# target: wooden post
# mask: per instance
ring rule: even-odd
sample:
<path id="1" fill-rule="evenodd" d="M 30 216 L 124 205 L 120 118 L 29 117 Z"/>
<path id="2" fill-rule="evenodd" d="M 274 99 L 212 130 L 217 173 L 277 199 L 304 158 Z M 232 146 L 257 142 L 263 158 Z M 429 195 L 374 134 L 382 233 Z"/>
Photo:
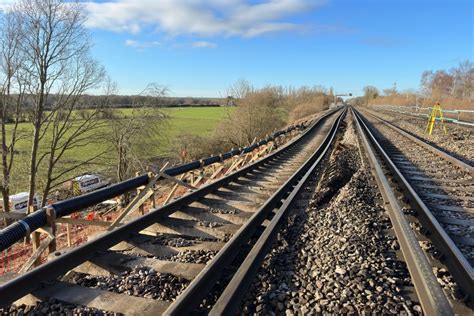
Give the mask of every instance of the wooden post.
<path id="1" fill-rule="evenodd" d="M 155 202 L 156 194 L 155 192 L 156 188 L 155 184 L 154 183 L 151 187 L 152 192 L 150 198 L 150 203 L 151 201 L 150 207 L 154 209 L 155 207 L 156 209 L 156 200 Z M 153 179 L 154 175 L 152 172 L 148 172 L 148 175 L 150 179 Z M 166 166 L 168 165 L 166 164 L 165 164 Z M 164 170 L 163 167 L 162 170 Z"/>
<path id="2" fill-rule="evenodd" d="M 139 213 L 140 215 L 144 215 L 144 205 L 143 204 L 139 206 Z"/>
<path id="3" fill-rule="evenodd" d="M 143 203 L 139 205 L 138 210 L 139 208 L 139 213 L 140 215 L 144 215 L 144 207 Z M 140 195 L 142 191 L 142 189 L 138 188 L 137 191 L 137 196 L 141 196 Z"/>
<path id="4" fill-rule="evenodd" d="M 204 179 L 204 169 L 202 166 L 199 170 L 199 173 L 196 179 L 192 179 L 194 180 L 191 184 L 192 187 L 189 189 L 196 189 Z M 186 186 L 185 184 L 184 186 Z M 192 188 L 193 187 L 195 188 Z"/>
<path id="5" fill-rule="evenodd" d="M 211 182 L 216 178 L 223 172 L 224 168 L 224 164 L 221 164 L 221 165 L 210 177 L 205 183 L 207 184 Z"/>
<path id="6" fill-rule="evenodd" d="M 150 198 L 151 200 L 151 205 L 154 210 L 156 207 L 156 199 L 155 192 L 154 190 Z"/>
<path id="7" fill-rule="evenodd" d="M 144 215 L 144 207 L 142 203 L 139 207 L 139 213 L 140 215 Z M 142 189 L 138 188 L 137 188 L 136 192 L 137 196 L 141 196 L 140 195 L 142 191 Z M 137 177 L 141 174 L 138 172 L 136 172 L 136 175 Z"/>
<path id="8" fill-rule="evenodd" d="M 239 165 L 241 165 L 245 158 L 246 157 L 239 156 L 233 163 L 229 168 L 229 169 L 226 170 L 225 175 L 227 175 L 231 173 L 236 169 L 237 169 Z"/>
<path id="9" fill-rule="evenodd" d="M 27 271 L 33 266 L 38 266 L 34 263 L 38 261 L 39 261 L 43 252 L 47 249 L 49 245 L 53 240 L 54 239 L 51 235 L 47 235 L 47 236 L 37 249 L 32 255 L 26 262 L 19 271 L 19 273 L 23 273 Z"/>
<path id="10" fill-rule="evenodd" d="M 66 228 L 67 242 L 67 246 L 70 248 L 72 246 L 71 233 L 71 226 L 70 224 L 66 224 Z"/>
<path id="11" fill-rule="evenodd" d="M 56 222 L 55 224 L 56 217 L 56 213 L 54 209 L 50 207 L 46 208 L 46 213 L 48 226 L 50 226 L 51 232 L 52 241 L 49 243 L 48 248 L 50 254 L 56 251 L 57 244 L 56 241 Z"/>
<path id="12" fill-rule="evenodd" d="M 173 196 L 175 192 L 180 184 L 178 183 L 176 183 L 171 190 L 163 203 L 163 205 L 169 204 L 168 203 Z M 185 175 L 185 174 L 182 174 L 178 179 L 182 181 Z"/>
<path id="13" fill-rule="evenodd" d="M 163 177 L 175 181 L 180 181 L 164 173 L 163 172 L 169 163 L 167 162 L 154 177 L 150 179 L 149 183 L 140 191 L 139 191 L 137 195 L 124 209 L 118 216 L 110 225 L 107 230 L 109 231 L 113 229 L 120 224 L 120 223 L 130 212 L 134 212 L 138 208 L 142 207 L 142 204 L 146 202 L 154 192 L 154 187 L 159 178 Z M 139 212 L 143 213 L 143 208 L 141 208 Z"/>
<path id="14" fill-rule="evenodd" d="M 40 239 L 40 233 L 35 231 L 31 233 L 31 237 L 33 249 L 33 252 L 37 252 L 40 247 L 41 240 Z M 29 214 L 31 214 L 36 211 L 36 206 L 34 205 L 30 205 L 29 208 Z M 35 267 L 41 264 L 39 256 L 34 262 L 33 264 Z"/>

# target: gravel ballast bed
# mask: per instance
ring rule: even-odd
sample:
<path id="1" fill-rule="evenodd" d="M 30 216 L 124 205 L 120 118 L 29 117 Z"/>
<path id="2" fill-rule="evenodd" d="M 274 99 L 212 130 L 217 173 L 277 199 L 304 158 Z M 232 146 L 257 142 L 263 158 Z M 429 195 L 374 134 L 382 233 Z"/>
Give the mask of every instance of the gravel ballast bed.
<path id="1" fill-rule="evenodd" d="M 18 306 L 14 305 L 4 309 L 0 309 L 0 315 L 12 315 L 19 316 L 23 315 L 36 316 L 50 315 L 65 316 L 121 316 L 124 314 L 119 313 L 104 311 L 89 307 L 79 306 L 71 304 L 60 302 L 55 299 L 50 299 L 49 301 L 43 302 L 39 302 L 35 305 L 27 305 L 23 304 Z"/>
<path id="2" fill-rule="evenodd" d="M 323 180 L 320 191 L 315 195 L 309 209 L 291 214 L 286 225 L 265 261 L 242 306 L 242 314 L 254 313 L 264 315 L 272 314 L 283 315 L 318 313 L 330 313 L 345 314 L 349 313 L 402 314 L 418 314 L 423 312 L 417 302 L 411 301 L 405 289 L 412 284 L 405 264 L 397 259 L 395 252 L 399 247 L 395 237 L 389 236 L 387 232 L 391 225 L 382 208 L 376 201 L 381 198 L 375 186 L 369 184 L 372 176 L 366 171 L 359 169 L 359 156 L 355 145 L 354 129 L 350 125 L 341 149 L 332 159 L 336 167 L 331 169 L 330 176 Z"/>
<path id="3" fill-rule="evenodd" d="M 188 263 L 205 264 L 213 258 L 217 253 L 217 251 L 199 250 L 185 250 L 187 251 L 180 252 L 173 256 L 167 259 L 167 260 L 175 262 Z"/>
<path id="4" fill-rule="evenodd" d="M 98 276 L 81 273 L 76 273 L 69 282 L 91 288 L 95 288 L 118 293 L 122 293 L 133 296 L 156 299 L 167 301 L 173 301 L 186 287 L 189 283 L 188 280 L 170 274 L 160 273 L 148 267 L 137 267 L 130 271 L 124 272 L 120 275 L 106 276 Z"/>

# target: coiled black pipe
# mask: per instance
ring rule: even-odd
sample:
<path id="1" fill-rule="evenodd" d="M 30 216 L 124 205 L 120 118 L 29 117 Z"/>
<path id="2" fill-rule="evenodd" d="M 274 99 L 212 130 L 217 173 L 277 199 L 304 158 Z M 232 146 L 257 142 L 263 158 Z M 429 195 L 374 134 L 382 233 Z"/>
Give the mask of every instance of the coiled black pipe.
<path id="1" fill-rule="evenodd" d="M 95 205 L 104 201 L 110 199 L 147 184 L 150 179 L 148 175 L 142 175 L 114 185 L 83 195 L 49 205 L 46 207 L 55 209 L 56 217 L 61 217 L 69 215 L 79 210 Z M 46 225 L 47 221 L 46 210 L 43 208 L 10 225 L 4 229 L 0 231 L 0 251 L 4 250 L 42 226 Z M 259 147 L 280 136 L 296 129 L 304 128 L 306 124 L 302 123 L 274 133 L 273 135 L 257 143 L 242 149 L 237 149 L 201 160 L 197 160 L 189 163 L 166 169 L 164 173 L 171 176 L 175 176 L 181 174 L 224 160 L 228 159 L 236 155 L 248 153 Z"/>

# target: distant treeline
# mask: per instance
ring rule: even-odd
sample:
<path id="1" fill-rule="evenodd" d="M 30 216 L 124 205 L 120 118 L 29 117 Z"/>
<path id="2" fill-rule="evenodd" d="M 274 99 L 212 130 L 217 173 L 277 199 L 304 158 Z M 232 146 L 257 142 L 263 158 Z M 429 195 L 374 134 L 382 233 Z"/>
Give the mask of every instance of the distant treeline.
<path id="1" fill-rule="evenodd" d="M 410 106 L 417 105 L 421 107 L 428 107 L 432 106 L 439 101 L 444 109 L 461 109 L 470 110 L 474 109 L 474 64 L 470 61 L 463 61 L 457 66 L 448 70 L 424 71 L 421 76 L 419 91 L 413 90 L 397 91 L 396 86 L 381 91 L 376 87 L 367 85 L 364 89 L 364 96 L 355 98 L 350 100 L 352 104 L 369 106 L 372 105 L 387 105 Z"/>
<path id="2" fill-rule="evenodd" d="M 93 107 L 102 105 L 107 97 L 108 99 L 108 104 L 110 104 L 114 107 L 121 108 L 126 108 L 134 106 L 141 106 L 145 107 L 150 106 L 173 107 L 215 107 L 227 105 L 227 99 L 221 98 L 210 98 L 188 97 L 161 97 L 157 98 L 148 96 L 124 95 L 103 96 L 91 95 L 84 95 L 82 98 L 82 104 L 87 107 Z M 54 102 L 54 97 L 52 97 L 48 103 L 53 104 Z"/>
<path id="3" fill-rule="evenodd" d="M 223 98 L 211 98 L 189 97 L 168 97 L 164 96 L 158 97 L 145 96 L 127 95 L 114 95 L 110 96 L 98 95 L 82 95 L 78 101 L 80 108 L 91 108 L 102 107 L 106 103 L 110 107 L 119 108 L 142 107 L 216 107 L 228 105 L 227 99 Z M 48 97 L 45 103 L 45 109 L 52 109 L 59 97 L 51 93 Z M 34 105 L 34 97 L 26 95 L 24 97 L 24 107 L 26 111 Z"/>

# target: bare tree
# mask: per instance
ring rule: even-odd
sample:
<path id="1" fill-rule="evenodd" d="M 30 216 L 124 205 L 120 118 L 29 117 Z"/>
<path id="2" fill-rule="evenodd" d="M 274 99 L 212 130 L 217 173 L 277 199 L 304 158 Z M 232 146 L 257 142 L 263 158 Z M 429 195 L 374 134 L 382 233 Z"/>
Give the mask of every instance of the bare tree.
<path id="1" fill-rule="evenodd" d="M 157 146 L 156 140 L 166 119 L 166 115 L 158 109 L 159 100 L 167 93 L 167 88 L 154 83 L 148 85 L 145 89 L 138 94 L 136 100 L 132 105 L 132 107 L 124 110 L 111 108 L 109 109 L 108 122 L 111 132 L 106 137 L 116 155 L 115 159 L 116 163 L 116 177 L 118 181 L 122 181 L 132 176 L 134 171 L 145 170 L 145 163 L 144 154 L 153 146 Z M 154 100 L 156 104 L 151 104 L 147 107 L 142 107 L 137 103 L 140 96 L 148 96 L 150 100 Z"/>
<path id="2" fill-rule="evenodd" d="M 102 71 L 95 62 L 91 62 L 89 54 L 91 40 L 84 26 L 86 17 L 83 9 L 83 5 L 77 2 L 67 2 L 63 0 L 21 0 L 14 8 L 15 13 L 20 16 L 21 24 L 18 30 L 23 34 L 20 47 L 22 58 L 22 65 L 27 74 L 26 87 L 26 93 L 32 96 L 32 116 L 33 132 L 31 152 L 29 167 L 29 192 L 28 205 L 31 206 L 37 186 L 37 178 L 39 167 L 44 159 L 49 159 L 48 172 L 51 176 L 47 182 L 52 182 L 54 177 L 52 170 L 63 155 L 82 136 L 75 136 L 71 139 L 67 131 L 71 126 L 68 121 L 77 106 L 80 95 L 100 82 Z M 41 144 L 45 137 L 53 130 L 53 136 L 46 154 L 41 152 Z M 54 104 L 47 109 L 49 98 L 54 94 Z M 76 131 L 82 131 L 85 127 L 77 127 Z"/>
<path id="3" fill-rule="evenodd" d="M 451 97 L 452 87 L 453 89 L 454 78 L 444 70 L 439 70 L 434 73 L 431 82 L 431 96 L 436 99 L 445 98 Z"/>
<path id="4" fill-rule="evenodd" d="M 452 68 L 449 72 L 453 79 L 452 90 L 452 97 L 455 98 L 467 100 L 468 99 L 472 99 L 472 95 L 474 91 L 474 66 L 472 62 L 467 60 L 462 62 L 456 67 Z"/>
<path id="5" fill-rule="evenodd" d="M 377 88 L 373 86 L 367 86 L 363 88 L 364 92 L 364 97 L 365 105 L 368 105 L 370 100 L 372 100 L 378 97 L 379 96 L 379 92 Z"/>
<path id="6" fill-rule="evenodd" d="M 258 91 L 254 90 L 241 99 L 239 105 L 235 111 L 229 112 L 226 119 L 222 122 L 217 131 L 226 142 L 233 146 L 241 147 L 250 144 L 255 137 L 262 138 L 274 130 L 282 127 L 285 123 L 285 100 L 280 88 L 276 87 L 267 87 Z"/>
<path id="7" fill-rule="evenodd" d="M 92 60 L 86 56 L 77 56 L 81 60 L 76 60 L 74 66 L 67 69 L 69 73 L 62 82 L 61 88 L 55 95 L 56 99 L 51 111 L 48 115 L 47 129 L 50 136 L 45 142 L 46 150 L 40 154 L 37 164 L 37 170 L 40 169 L 40 164 L 46 159 L 46 174 L 42 194 L 42 202 L 45 206 L 50 189 L 61 183 L 64 177 L 74 170 L 93 161 L 106 153 L 106 150 L 90 155 L 87 159 L 71 163 L 65 168 L 60 169 L 56 168 L 68 151 L 86 147 L 91 144 L 97 144 L 100 140 L 100 129 L 106 126 L 106 122 L 100 118 L 100 114 L 104 109 L 99 105 L 82 112 L 79 120 L 76 115 L 81 108 L 88 105 L 81 104 L 82 95 L 89 89 L 95 87 L 103 81 L 105 74 L 103 68 L 98 65 L 96 61 Z"/>
<path id="8" fill-rule="evenodd" d="M 457 67 L 454 67 L 448 71 L 443 70 L 431 71 L 426 71 L 422 73 L 421 84 L 422 89 L 425 95 L 436 99 L 447 98 L 466 100 L 472 100 L 474 97 L 474 67 L 472 62 L 468 61 L 465 61 L 460 63 Z"/>
<path id="9" fill-rule="evenodd" d="M 254 90 L 254 89 L 250 83 L 250 82 L 245 79 L 239 79 L 226 90 L 226 97 L 231 97 L 235 100 L 240 100 L 244 98 L 250 93 Z"/>
<path id="10" fill-rule="evenodd" d="M 431 83 L 433 75 L 433 71 L 431 70 L 427 70 L 422 73 L 420 82 L 421 90 L 424 95 L 429 96 L 431 95 Z"/>
<path id="11" fill-rule="evenodd" d="M 398 93 L 396 86 L 396 84 L 395 82 L 391 88 L 389 88 L 383 89 L 383 92 L 385 96 L 396 96 Z"/>
<path id="12" fill-rule="evenodd" d="M 22 115 L 22 107 L 24 96 L 25 86 L 23 80 L 23 73 L 20 67 L 21 61 L 21 55 L 19 50 L 19 46 L 22 39 L 18 28 L 21 24 L 19 20 L 20 17 L 13 12 L 9 11 L 2 14 L 0 22 L 1 26 L 0 31 L 0 113 L 1 137 L 1 146 L 2 158 L 1 162 L 2 172 L 2 181 L 0 188 L 3 199 L 3 212 L 9 212 L 10 179 L 15 155 L 17 142 L 26 136 L 24 133 L 20 133 L 18 128 Z"/>

